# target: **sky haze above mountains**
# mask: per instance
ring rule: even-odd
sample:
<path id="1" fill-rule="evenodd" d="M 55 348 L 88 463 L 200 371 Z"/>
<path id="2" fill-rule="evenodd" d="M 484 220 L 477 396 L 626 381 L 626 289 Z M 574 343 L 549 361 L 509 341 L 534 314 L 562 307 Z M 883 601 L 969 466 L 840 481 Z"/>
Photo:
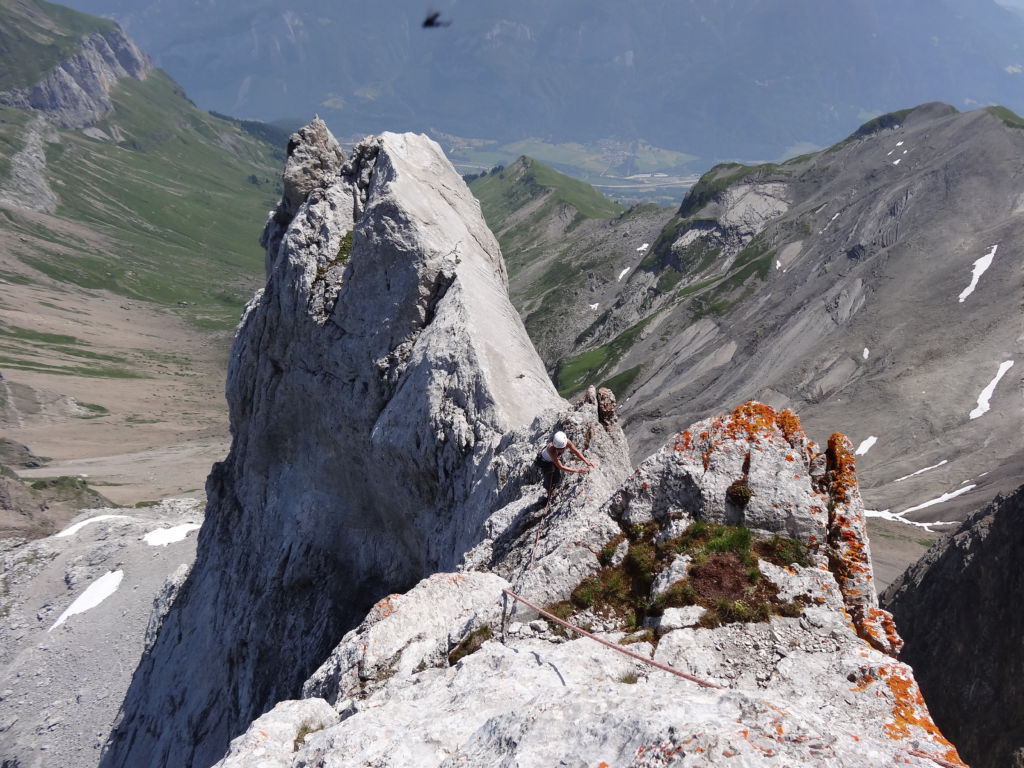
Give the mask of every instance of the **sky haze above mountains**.
<path id="1" fill-rule="evenodd" d="M 876 114 L 938 99 L 962 110 L 997 103 L 1024 112 L 1024 15 L 990 0 L 862 0 L 850 3 L 809 0 L 651 0 L 613 3 L 606 0 L 440 0 L 432 4 L 452 26 L 436 29 L 421 28 L 428 7 L 420 0 L 356 3 L 349 0 L 255 0 L 244 5 L 217 0 L 73 0 L 73 8 L 115 18 L 200 106 L 247 118 L 304 121 L 318 112 L 340 136 L 382 130 L 411 130 L 504 142 L 533 137 L 552 142 L 641 141 L 706 159 L 773 159 L 830 144 Z"/>

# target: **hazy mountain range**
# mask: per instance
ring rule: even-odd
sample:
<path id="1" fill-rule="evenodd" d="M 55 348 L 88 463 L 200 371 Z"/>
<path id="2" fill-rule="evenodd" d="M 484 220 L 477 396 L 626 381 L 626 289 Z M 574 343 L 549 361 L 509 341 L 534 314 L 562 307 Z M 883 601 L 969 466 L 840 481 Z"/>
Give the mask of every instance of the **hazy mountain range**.
<path id="1" fill-rule="evenodd" d="M 626 141 L 620 172 L 630 173 L 628 142 L 641 142 L 706 159 L 772 159 L 828 144 L 874 115 L 931 100 L 942 100 L 961 109 L 999 103 L 1024 112 L 1024 18 L 991 0 L 913 0 L 822 3 L 811 0 L 651 0 L 644 2 L 500 0 L 442 0 L 433 4 L 450 27 L 422 29 L 426 6 L 418 0 L 366 4 L 343 0 L 254 1 L 244 5 L 216 0 L 74 0 L 74 8 L 112 17 L 204 107 L 249 118 L 306 120 L 318 111 L 339 135 L 385 130 L 412 130 L 483 140 L 465 149 L 482 161 L 502 154 L 502 144 L 533 137 L 555 145 Z M 687 157 L 661 157 L 661 167 L 686 165 Z"/>

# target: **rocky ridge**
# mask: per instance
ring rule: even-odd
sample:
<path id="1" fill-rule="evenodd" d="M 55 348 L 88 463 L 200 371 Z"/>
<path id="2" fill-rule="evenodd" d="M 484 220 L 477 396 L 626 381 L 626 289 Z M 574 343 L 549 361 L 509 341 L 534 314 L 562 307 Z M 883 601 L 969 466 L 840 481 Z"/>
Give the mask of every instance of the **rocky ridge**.
<path id="1" fill-rule="evenodd" d="M 593 488 L 610 490 L 630 469 L 621 430 L 607 416 L 604 424 L 596 397 L 574 409 L 557 396 L 507 296 L 505 271 L 497 244 L 481 218 L 478 205 L 436 144 L 422 136 L 387 134 L 366 140 L 345 157 L 321 120 L 292 136 L 283 200 L 266 225 L 267 285 L 248 306 L 238 329 L 227 380 L 233 447 L 207 480 L 208 508 L 195 565 L 154 645 L 139 666 L 102 765 L 145 764 L 209 765 L 222 755 L 229 739 L 277 701 L 297 696 L 303 683 L 374 602 L 391 592 L 407 590 L 431 572 L 452 570 L 486 535 L 495 539 L 489 557 L 500 563 L 505 541 L 516 535 L 539 500 L 539 487 L 523 497 L 521 484 L 540 441 L 558 425 L 601 463 L 587 481 Z M 540 553 L 538 559 L 562 569 L 561 559 Z"/>
<path id="2" fill-rule="evenodd" d="M 110 90 L 118 80 L 127 77 L 143 80 L 152 68 L 152 63 L 120 29 L 116 27 L 108 32 L 92 32 L 82 37 L 75 53 L 61 62 L 39 82 L 30 86 L 0 92 L 0 105 L 36 110 L 44 115 L 52 124 L 68 129 L 83 129 L 95 124 L 113 109 L 110 97 Z"/>
<path id="3" fill-rule="evenodd" d="M 612 303 L 577 340 L 577 353 L 559 363 L 577 385 L 614 380 L 635 460 L 648 455 L 670 434 L 730 403 L 752 399 L 797 410 L 811 431 L 839 430 L 850 435 L 872 480 L 863 490 L 871 508 L 917 539 L 952 523 L 998 492 L 1019 486 L 1024 454 L 1011 394 L 1019 380 L 1022 293 L 1015 254 L 1024 232 L 1019 156 L 1024 146 L 1024 121 L 1002 107 L 959 113 L 948 105 L 928 104 L 875 119 L 834 147 L 777 164 L 716 166 L 694 186 Z M 908 560 L 884 539 L 876 549 L 886 581 L 896 576 Z M 1006 375 L 986 398 L 985 389 L 1000 372 Z M 951 493 L 946 503 L 916 507 Z"/>
<path id="4" fill-rule="evenodd" d="M 506 168 L 497 167 L 468 183 L 480 202 L 488 224 L 498 239 L 509 270 L 510 298 L 520 313 L 534 345 L 552 373 L 556 372 L 558 360 L 574 352 L 580 335 L 615 302 L 623 286 L 622 278 L 636 267 L 673 213 L 670 209 L 647 203 L 624 210 L 595 190 L 531 158 L 522 157 Z M 568 375 L 555 382 L 560 391 L 577 391 Z"/>
<path id="5" fill-rule="evenodd" d="M 795 416 L 754 402 L 695 427 L 632 474 L 613 394 L 591 389 L 573 406 L 557 397 L 509 301 L 501 255 L 465 185 L 430 139 L 383 133 L 342 154 L 324 124 L 316 120 L 292 138 L 283 199 L 264 231 L 269 276 L 240 322 L 227 381 L 233 439 L 230 456 L 212 470 L 197 559 L 138 668 L 100 765 L 246 765 L 424 765 L 626 761 L 638 765 L 729 758 L 853 765 L 959 759 L 931 722 L 909 669 L 890 656 L 899 643 L 875 600 L 851 447 L 838 435 L 823 454 L 808 442 Z M 509 590 L 618 642 L 630 633 L 640 653 L 704 678 L 712 687 L 694 689 L 585 640 L 568 641 L 502 590 Z M 570 476 L 548 506 L 531 461 L 555 428 L 564 429 L 597 465 L 589 474 Z"/>
<path id="6" fill-rule="evenodd" d="M 891 610 L 907 643 L 901 657 L 912 666 L 936 719 L 974 768 L 991 768 L 1024 765 L 1024 733 L 1018 683 L 1024 673 L 1024 655 L 1021 650 L 1022 629 L 1018 607 L 1024 588 L 1019 556 L 1024 549 L 1024 486 L 1011 494 L 999 497 L 975 514 L 931 549 L 883 594 L 884 604 Z"/>
<path id="7" fill-rule="evenodd" d="M 589 517 L 592 528 L 611 527 L 628 546 L 627 563 L 651 542 L 663 547 L 699 525 L 744 516 L 761 543 L 773 532 L 794 535 L 807 548 L 805 564 L 776 565 L 758 558 L 759 577 L 772 586 L 781 605 L 800 606 L 756 621 L 722 619 L 720 626 L 699 618 L 639 633 L 619 616 L 573 602 L 569 618 L 644 656 L 706 680 L 706 688 L 663 672 L 586 639 L 568 639 L 556 625 L 511 607 L 502 592 L 516 586 L 477 562 L 456 572 L 432 574 L 409 591 L 380 600 L 306 683 L 303 699 L 280 703 L 235 740 L 217 768 L 263 765 L 332 768 L 358 763 L 365 766 L 548 765 L 710 766 L 715 765 L 963 765 L 930 719 L 909 667 L 892 657 L 900 645 L 887 614 L 877 608 L 867 559 L 863 508 L 856 494 L 856 470 L 839 435 L 824 454 L 808 441 L 794 415 L 751 402 L 732 413 L 693 426 L 640 467 Z M 701 565 L 677 567 L 661 559 L 657 567 L 678 585 L 699 580 Z M 726 479 L 743 477 L 750 492 L 746 506 L 733 502 Z M 573 578 L 548 572 L 554 593 L 580 595 Z M 592 550 L 588 570 L 598 580 L 615 565 Z M 855 584 L 847 575 L 855 563 L 865 567 Z M 673 594 L 658 579 L 651 585 L 654 594 Z M 529 552 L 532 535 L 515 545 Z M 541 526 L 558 525 L 558 510 Z M 725 562 L 727 554 L 712 555 L 710 561 Z"/>

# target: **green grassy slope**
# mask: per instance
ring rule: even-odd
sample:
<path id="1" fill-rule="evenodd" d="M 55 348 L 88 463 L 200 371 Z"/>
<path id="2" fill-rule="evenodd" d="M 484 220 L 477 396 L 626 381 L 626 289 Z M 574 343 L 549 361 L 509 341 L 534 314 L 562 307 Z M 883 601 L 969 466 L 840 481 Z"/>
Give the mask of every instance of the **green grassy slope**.
<path id="1" fill-rule="evenodd" d="M 470 181 L 470 188 L 480 201 L 485 218 L 499 240 L 510 275 L 510 298 L 523 318 L 528 333 L 551 370 L 561 391 L 573 393 L 616 364 L 623 350 L 643 327 L 643 323 L 600 349 L 591 349 L 578 358 L 564 359 L 565 351 L 574 347 L 572 340 L 590 324 L 594 311 L 588 305 L 605 300 L 607 286 L 617 285 L 623 267 L 640 258 L 636 248 L 654 221 L 663 222 L 668 213 L 654 204 L 636 206 L 628 211 L 587 184 L 567 176 L 531 158 L 522 157 L 507 168 L 500 168 Z"/>
<path id="2" fill-rule="evenodd" d="M 279 196 L 277 177 L 281 159 L 269 145 L 251 138 L 236 124 L 207 115 L 190 104 L 178 86 L 161 72 L 154 72 L 144 81 L 122 80 L 113 92 L 114 114 L 96 126 L 120 142 L 98 140 L 77 132 L 63 132 L 61 143 L 47 147 L 49 178 L 60 199 L 58 216 L 84 223 L 117 243 L 112 253 L 84 252 L 74 259 L 37 259 L 32 265 L 56 279 L 91 288 L 105 288 L 129 297 L 170 305 L 186 302 L 195 320 L 208 327 L 232 326 L 262 267 L 262 255 L 256 240 L 266 215 Z"/>
<path id="3" fill-rule="evenodd" d="M 512 280 L 510 291 L 513 302 L 522 313 L 535 302 L 543 301 L 545 295 L 563 288 L 566 279 L 574 279 L 575 269 L 568 272 L 564 269 L 568 235 L 586 219 L 610 219 L 620 216 L 625 209 L 585 183 L 565 175 L 531 158 L 523 156 L 506 168 L 499 168 L 469 182 L 470 189 L 480 202 L 485 220 L 498 239 Z M 538 272 L 521 291 L 515 278 L 528 266 Z"/>
<path id="4" fill-rule="evenodd" d="M 550 193 L 552 198 L 551 204 L 571 205 L 585 218 L 612 218 L 620 214 L 624 208 L 602 195 L 590 185 L 561 173 L 531 158 L 522 156 L 512 165 L 495 173 L 490 173 L 471 182 L 471 188 L 480 201 L 487 217 L 497 220 L 512 214 L 526 202 L 539 196 Z"/>
<path id="5" fill-rule="evenodd" d="M 263 255 L 257 241 L 266 216 L 279 197 L 283 148 L 269 144 L 240 122 L 213 116 L 196 108 L 169 77 L 157 69 L 144 80 L 121 79 L 110 93 L 114 111 L 88 131 L 62 130 L 46 146 L 45 180 L 59 197 L 55 216 L 40 215 L 14 207 L 0 207 L 0 233 L 23 264 L 38 272 L 0 270 L 0 278 L 23 284 L 36 280 L 54 291 L 54 304 L 62 304 L 62 290 L 105 290 L 133 299 L 170 307 L 199 330 L 228 331 L 236 324 L 243 305 L 262 278 Z M 109 30 L 111 23 L 34 0 L 0 0 L 0 78 L 36 78 L 74 50 L 72 44 L 83 32 Z M 131 377 L 144 365 L 133 361 L 72 339 L 53 340 L 10 324 L 0 324 L 0 366 L 75 376 Z M 10 175 L 12 156 L 25 146 L 27 129 L 34 113 L 0 106 L 0 186 Z"/>
<path id="6" fill-rule="evenodd" d="M 479 201 L 486 221 L 499 240 L 511 274 L 516 274 L 535 258 L 548 250 L 547 242 L 552 224 L 567 219 L 569 224 L 556 228 L 570 231 L 585 219 L 607 219 L 619 216 L 625 209 L 587 184 L 563 174 L 525 155 L 509 166 L 472 180 L 469 187 Z"/>

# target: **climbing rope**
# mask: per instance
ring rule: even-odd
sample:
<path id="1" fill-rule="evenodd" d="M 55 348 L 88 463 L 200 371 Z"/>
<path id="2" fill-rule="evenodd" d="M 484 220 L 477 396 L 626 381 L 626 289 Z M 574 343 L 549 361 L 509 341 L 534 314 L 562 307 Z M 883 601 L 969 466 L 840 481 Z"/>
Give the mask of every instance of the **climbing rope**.
<path id="1" fill-rule="evenodd" d="M 527 572 L 534 566 L 536 551 L 538 547 L 541 529 L 547 520 L 547 514 L 552 500 L 549 496 L 540 514 L 541 518 L 536 525 L 536 530 L 529 560 L 520 571 L 518 575 L 512 583 L 515 589 L 521 589 Z M 506 630 L 509 618 L 509 608 L 507 598 L 503 598 L 504 603 L 502 611 L 501 626 L 502 643 L 506 642 Z"/>
<path id="2" fill-rule="evenodd" d="M 964 763 L 953 763 L 933 756 L 919 750 L 909 750 L 908 754 L 916 757 L 928 759 L 941 766 L 944 768 L 964 768 Z"/>
<path id="3" fill-rule="evenodd" d="M 546 618 L 557 623 L 570 630 L 651 666 L 681 677 L 704 687 L 718 689 L 723 689 L 723 686 L 706 681 L 638 654 L 609 641 L 603 639 L 577 626 L 563 620 L 542 609 L 509 590 L 503 589 L 504 594 L 524 604 Z"/>
<path id="4" fill-rule="evenodd" d="M 707 688 L 724 690 L 724 687 L 688 674 L 669 666 L 640 655 L 612 642 L 603 639 L 579 627 L 561 619 L 544 610 L 522 597 L 507 589 L 501 589 L 504 594 L 522 603 L 546 618 L 570 630 L 639 661 L 659 669 L 670 673 Z M 962 763 L 956 764 L 928 754 L 919 750 L 907 750 L 909 755 L 930 760 L 943 768 L 964 768 Z"/>

